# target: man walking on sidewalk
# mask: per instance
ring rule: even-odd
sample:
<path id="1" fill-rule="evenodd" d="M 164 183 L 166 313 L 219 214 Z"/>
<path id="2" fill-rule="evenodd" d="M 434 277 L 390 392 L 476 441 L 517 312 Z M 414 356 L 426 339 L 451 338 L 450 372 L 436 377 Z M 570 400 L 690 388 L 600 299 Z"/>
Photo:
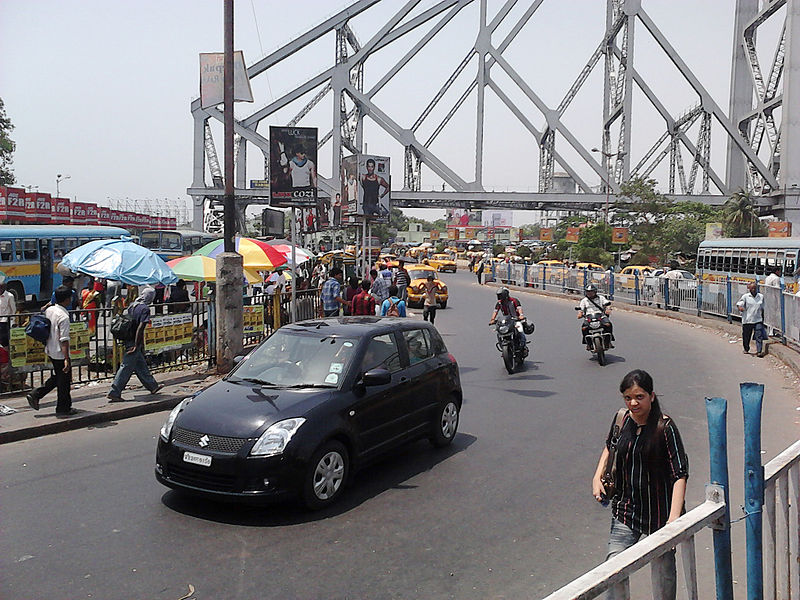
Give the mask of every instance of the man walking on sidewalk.
<path id="1" fill-rule="evenodd" d="M 762 294 L 757 291 L 757 285 L 754 281 L 747 284 L 748 293 L 743 295 L 736 305 L 738 309 L 742 314 L 742 333 L 744 353 L 749 355 L 751 336 L 755 339 L 757 351 L 757 356 L 760 358 L 764 356 L 763 346 L 764 332 L 763 328 L 764 310 L 764 298 Z"/>
<path id="2" fill-rule="evenodd" d="M 152 395 L 156 393 L 163 387 L 153 378 L 147 365 L 144 352 L 144 335 L 145 329 L 150 320 L 150 305 L 153 301 L 156 293 L 154 288 L 148 286 L 143 288 L 139 296 L 128 310 L 128 315 L 133 319 L 136 328 L 133 339 L 125 341 L 125 352 L 120 366 L 114 378 L 108 398 L 112 402 L 124 401 L 121 395 L 131 376 L 135 373 L 144 387 L 148 389 Z"/>
<path id="3" fill-rule="evenodd" d="M 53 373 L 43 386 L 32 391 L 26 397 L 29 405 L 35 410 L 39 410 L 40 399 L 56 387 L 57 394 L 56 417 L 64 417 L 78 413 L 72 406 L 70 391 L 71 371 L 69 342 L 70 338 L 70 320 L 67 308 L 72 302 L 72 290 L 62 285 L 57 288 L 54 293 L 54 299 L 55 303 L 47 308 L 44 314 L 51 324 L 49 336 L 44 350 L 50 359 L 53 366 Z"/>

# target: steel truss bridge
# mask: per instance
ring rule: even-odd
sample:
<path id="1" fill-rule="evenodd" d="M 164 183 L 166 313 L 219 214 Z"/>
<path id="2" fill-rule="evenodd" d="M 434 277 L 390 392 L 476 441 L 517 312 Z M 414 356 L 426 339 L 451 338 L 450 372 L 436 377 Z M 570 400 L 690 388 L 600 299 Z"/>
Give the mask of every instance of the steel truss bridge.
<path id="1" fill-rule="evenodd" d="M 505 0 L 495 14 L 488 15 L 488 0 L 440 0 L 427 7 L 418 0 L 357 0 L 348 7 L 247 68 L 247 75 L 252 81 L 326 35 L 335 33 L 335 52 L 328 68 L 236 122 L 236 205 L 268 204 L 263 191 L 246 189 L 248 142 L 263 154 L 264 178 L 268 180 L 269 140 L 257 131 L 259 124 L 315 126 L 302 120 L 317 106 L 330 101 L 333 127 L 319 137 L 319 147 L 332 144 L 330 179 L 320 167 L 319 186 L 322 194 L 336 194 L 343 155 L 364 151 L 364 118 L 368 118 L 405 149 L 403 189 L 391 191 L 395 206 L 434 208 L 454 207 L 544 210 L 561 209 L 599 210 L 607 201 L 617 201 L 621 183 L 635 176 L 649 176 L 659 165 L 668 164 L 668 196 L 719 205 L 740 188 L 752 192 L 764 212 L 792 221 L 800 232 L 800 0 L 736 0 L 730 96 L 726 113 L 651 18 L 641 0 L 606 0 L 605 32 L 558 104 L 546 104 L 532 82 L 526 80 L 507 59 L 507 49 L 535 16 L 544 0 Z M 478 7 L 473 44 L 412 123 L 398 122 L 375 96 L 470 4 Z M 503 103 L 532 138 L 539 151 L 538 192 L 495 192 L 484 189 L 484 131 L 487 87 Z M 210 121 L 224 121 L 220 108 L 201 108 L 199 98 L 190 104 L 194 121 L 193 180 L 187 192 L 194 198 L 195 226 L 221 230 L 223 179 Z M 644 77 L 634 54 L 635 36 L 650 36 L 693 92 L 697 104 L 680 114 L 672 114 Z M 474 176 L 466 180 L 431 146 L 472 93 L 476 95 Z M 601 148 L 585 148 L 563 117 L 595 69 L 603 69 L 601 141 Z M 631 118 L 634 92 L 643 96 L 660 117 L 663 133 L 648 144 L 650 149 L 634 162 L 630 147 L 640 134 Z M 363 74 L 372 55 L 414 32 L 425 34 L 367 90 Z M 398 10 L 361 42 L 350 21 L 383 1 Z M 471 64 L 475 75 L 439 122 L 431 122 L 436 109 Z M 725 173 L 716 171 L 711 162 L 712 125 L 725 132 Z M 453 191 L 421 191 L 423 165 Z M 774 48 L 767 63 L 756 45 L 757 34 L 768 25 L 781 33 L 765 45 L 763 33 L 758 44 Z M 553 183 L 557 167 L 574 181 L 576 192 L 558 193 Z M 514 101 L 508 91 L 509 80 L 538 114 Z M 290 121 L 276 122 L 278 111 L 297 104 L 297 114 Z M 588 172 L 603 182 L 595 190 L 581 174 Z M 526 7 L 512 24 L 509 14 L 521 7 Z M 509 31 L 502 37 L 497 34 L 500 26 Z"/>

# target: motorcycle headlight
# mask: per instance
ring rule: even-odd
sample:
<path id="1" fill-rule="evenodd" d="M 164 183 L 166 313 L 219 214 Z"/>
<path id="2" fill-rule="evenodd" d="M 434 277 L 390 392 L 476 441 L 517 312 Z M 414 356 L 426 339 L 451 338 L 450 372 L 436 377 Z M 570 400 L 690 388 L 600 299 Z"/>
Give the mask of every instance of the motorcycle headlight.
<path id="1" fill-rule="evenodd" d="M 506 325 L 502 326 L 501 325 L 498 329 L 499 333 L 504 334 L 505 334 L 509 333 L 510 329 L 510 327 Z"/>
<path id="2" fill-rule="evenodd" d="M 193 399 L 189 397 L 181 401 L 178 405 L 173 408 L 165 422 L 161 427 L 160 434 L 163 440 L 168 442 L 175 421 L 178 415 L 189 402 Z"/>
<path id="3" fill-rule="evenodd" d="M 270 426 L 260 437 L 256 442 L 250 452 L 250 456 L 258 456 L 267 457 L 282 454 L 290 440 L 296 432 L 305 421 L 305 418 L 291 418 L 276 423 Z"/>

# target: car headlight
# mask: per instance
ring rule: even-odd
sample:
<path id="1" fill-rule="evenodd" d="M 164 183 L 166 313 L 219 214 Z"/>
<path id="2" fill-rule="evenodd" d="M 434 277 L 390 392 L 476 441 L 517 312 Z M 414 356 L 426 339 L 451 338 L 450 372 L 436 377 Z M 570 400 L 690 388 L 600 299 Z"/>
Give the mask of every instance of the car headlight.
<path id="1" fill-rule="evenodd" d="M 442 293 L 447 293 L 448 289 L 447 286 L 441 286 L 440 291 Z"/>
<path id="2" fill-rule="evenodd" d="M 193 399 L 189 397 L 181 401 L 178 405 L 173 408 L 165 422 L 161 427 L 160 434 L 164 441 L 169 441 L 170 436 L 175 420 L 179 414 L 188 403 Z"/>
<path id="3" fill-rule="evenodd" d="M 272 456 L 282 454 L 287 445 L 301 425 L 305 422 L 305 418 L 291 418 L 276 423 L 270 426 L 258 439 L 250 452 L 250 456 Z"/>

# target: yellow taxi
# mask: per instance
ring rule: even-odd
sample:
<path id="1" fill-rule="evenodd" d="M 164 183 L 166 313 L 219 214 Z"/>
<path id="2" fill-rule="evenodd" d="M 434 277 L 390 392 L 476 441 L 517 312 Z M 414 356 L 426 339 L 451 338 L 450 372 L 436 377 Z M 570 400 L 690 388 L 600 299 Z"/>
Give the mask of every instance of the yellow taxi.
<path id="1" fill-rule="evenodd" d="M 445 254 L 435 254 L 427 259 L 423 260 L 423 263 L 428 265 L 440 272 L 444 272 L 447 271 L 455 273 L 457 269 L 455 261 L 451 259 L 449 255 Z"/>
<path id="2" fill-rule="evenodd" d="M 560 260 L 547 259 L 549 260 L 541 260 L 535 264 L 546 268 L 546 277 L 547 283 L 554 284 L 559 284 L 563 283 L 567 270 L 567 266 Z"/>
<path id="3" fill-rule="evenodd" d="M 600 265 L 596 263 L 588 262 L 577 262 L 574 268 L 581 269 L 586 269 L 590 271 L 604 271 L 605 269 Z"/>
<path id="4" fill-rule="evenodd" d="M 617 285 L 620 285 L 628 289 L 634 289 L 636 285 L 637 275 L 640 288 L 642 287 L 646 277 L 650 276 L 654 269 L 648 266 L 639 266 L 631 265 L 623 268 L 619 273 L 616 279 Z"/>
<path id="5" fill-rule="evenodd" d="M 436 269 L 430 266 L 422 264 L 410 265 L 406 267 L 409 275 L 410 283 L 407 288 L 407 304 L 422 307 L 424 300 L 423 285 L 426 281 L 429 274 L 433 274 L 438 287 L 436 294 L 436 299 L 442 309 L 446 308 L 448 300 L 448 289 L 446 285 L 443 281 L 439 279 Z"/>

